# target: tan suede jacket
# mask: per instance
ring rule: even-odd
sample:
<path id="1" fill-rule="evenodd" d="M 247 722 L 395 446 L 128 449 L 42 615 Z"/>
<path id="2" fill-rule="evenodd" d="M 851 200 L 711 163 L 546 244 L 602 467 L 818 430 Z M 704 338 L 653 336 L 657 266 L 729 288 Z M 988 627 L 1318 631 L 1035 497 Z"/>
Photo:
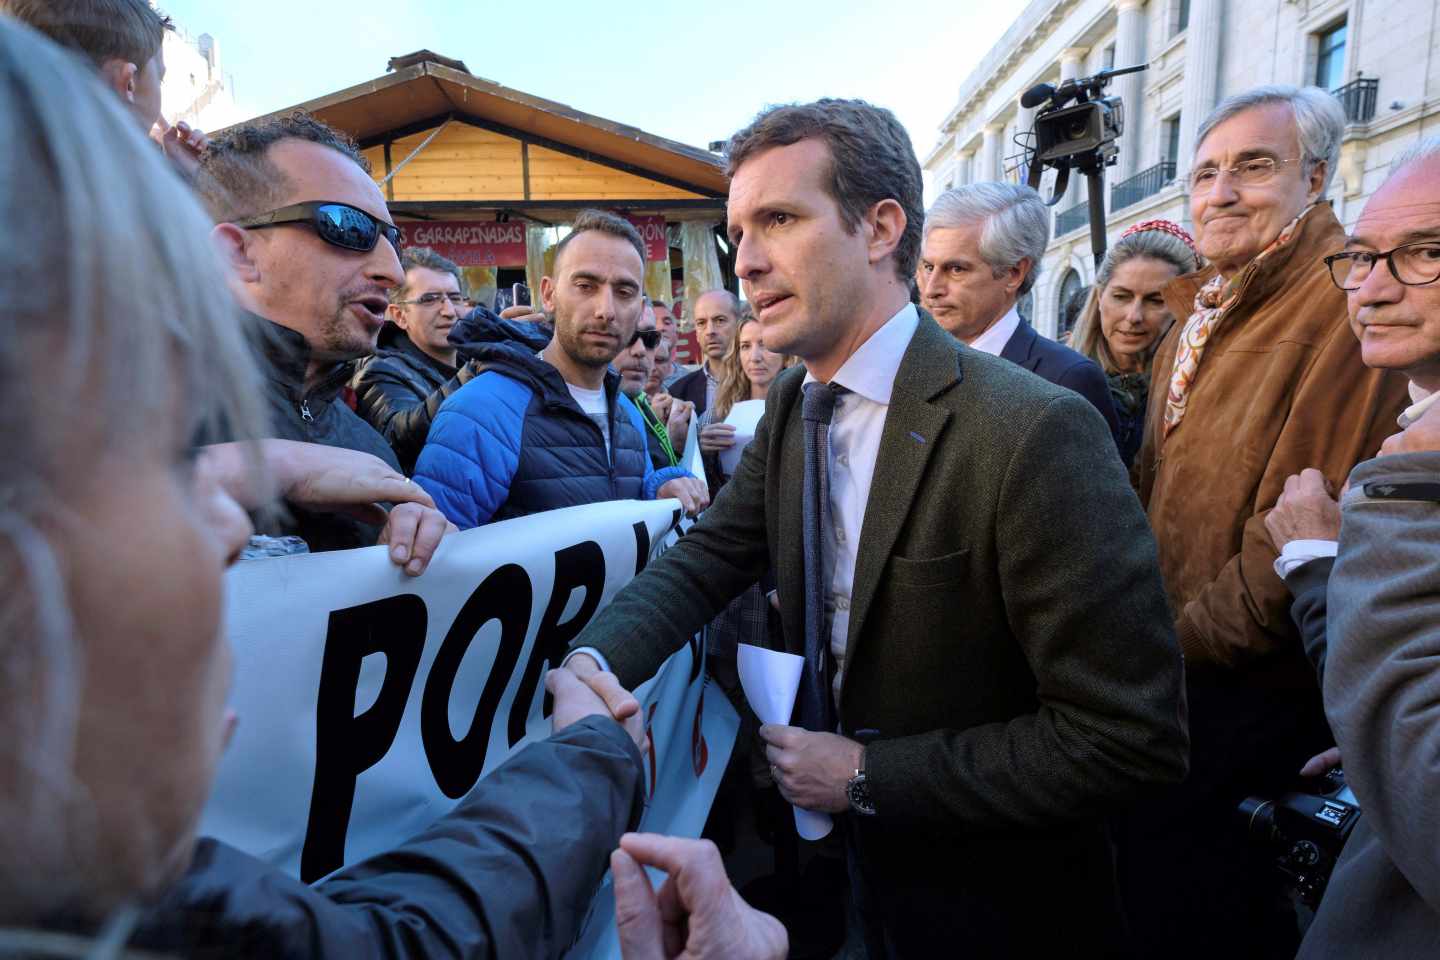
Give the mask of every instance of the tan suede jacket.
<path id="1" fill-rule="evenodd" d="M 1288 247 L 1276 251 L 1247 281 L 1236 306 L 1211 338 L 1192 386 L 1186 418 L 1165 438 L 1162 418 L 1178 340 L 1199 289 L 1216 274 L 1213 267 L 1175 279 L 1163 292 L 1176 321 L 1156 351 L 1144 442 L 1136 463 L 1139 492 L 1158 542 L 1161 567 L 1182 651 L 1191 665 L 1242 666 L 1273 656 L 1284 663 L 1277 674 L 1300 683 L 1304 673 L 1298 634 L 1290 616 L 1288 591 L 1272 569 L 1277 553 L 1263 525 L 1288 476 L 1314 466 L 1339 490 L 1353 465 L 1374 456 L 1383 440 L 1397 430 L 1395 418 L 1407 402 L 1403 375 L 1367 369 L 1349 327 L 1345 295 L 1332 284 L 1321 258 L 1342 249 L 1346 234 L 1327 203 L 1309 212 Z"/>

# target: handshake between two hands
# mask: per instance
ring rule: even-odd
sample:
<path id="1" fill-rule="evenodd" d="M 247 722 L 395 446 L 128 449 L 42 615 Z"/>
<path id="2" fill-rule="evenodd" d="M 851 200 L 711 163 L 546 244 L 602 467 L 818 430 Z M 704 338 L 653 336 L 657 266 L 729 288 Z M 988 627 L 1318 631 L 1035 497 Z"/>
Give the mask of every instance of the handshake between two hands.
<path id="1" fill-rule="evenodd" d="M 679 956 L 698 960 L 779 960 L 788 954 L 788 934 L 778 920 L 749 906 L 729 882 L 719 852 L 710 841 L 634 833 L 623 836 L 611 859 L 617 926 L 622 955 L 627 960 L 670 960 Z M 639 701 L 621 686 L 614 674 L 600 670 L 595 660 L 581 652 L 545 676 L 546 689 L 554 697 L 553 728 L 556 732 L 590 715 L 607 715 L 620 722 L 642 751 L 646 737 Z M 664 871 L 668 876 L 657 893 L 645 871 L 647 865 Z"/>

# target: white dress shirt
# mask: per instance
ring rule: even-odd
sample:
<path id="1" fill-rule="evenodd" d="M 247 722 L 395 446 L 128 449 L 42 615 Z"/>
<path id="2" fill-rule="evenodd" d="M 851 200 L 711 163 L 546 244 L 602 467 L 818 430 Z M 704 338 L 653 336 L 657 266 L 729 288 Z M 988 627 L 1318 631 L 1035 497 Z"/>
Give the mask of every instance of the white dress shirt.
<path id="1" fill-rule="evenodd" d="M 1397 419 L 1398 424 L 1402 429 L 1406 429 L 1422 416 L 1426 410 L 1440 400 L 1440 392 L 1431 393 L 1411 380 L 1409 387 L 1409 392 L 1412 403 Z"/>
<path id="2" fill-rule="evenodd" d="M 1277 576 L 1284 580 L 1290 573 L 1313 560 L 1328 557 L 1336 557 L 1338 552 L 1338 542 L 1333 540 L 1303 539 L 1286 542 L 1273 564 Z"/>
<path id="3" fill-rule="evenodd" d="M 868 338 L 837 371 L 830 382 L 844 387 L 850 392 L 839 396 L 829 431 L 829 489 L 833 539 L 827 552 L 833 561 L 825 607 L 830 618 L 830 649 L 835 659 L 834 692 L 838 695 L 843 674 L 852 593 L 862 526 L 893 388 L 901 360 L 918 326 L 918 313 L 912 304 L 908 304 Z M 814 376 L 807 373 L 804 384 L 815 382 Z"/>
<path id="4" fill-rule="evenodd" d="M 850 606 L 862 526 L 893 388 L 902 358 L 918 326 L 919 316 L 913 304 L 907 304 L 874 333 L 845 362 L 830 381 L 851 391 L 838 397 L 829 433 L 829 485 L 832 526 L 827 553 L 833 561 L 825 607 L 830 619 L 830 648 L 835 659 L 834 692 L 838 694 L 844 667 Z M 585 652 L 597 660 L 603 670 L 610 668 L 595 649 L 581 646 L 569 655 Z M 817 382 L 808 371 L 803 384 Z"/>
<path id="5" fill-rule="evenodd" d="M 1021 319 L 1016 308 L 1013 304 L 1009 311 L 983 333 L 968 344 L 973 349 L 998 357 L 1018 328 Z"/>

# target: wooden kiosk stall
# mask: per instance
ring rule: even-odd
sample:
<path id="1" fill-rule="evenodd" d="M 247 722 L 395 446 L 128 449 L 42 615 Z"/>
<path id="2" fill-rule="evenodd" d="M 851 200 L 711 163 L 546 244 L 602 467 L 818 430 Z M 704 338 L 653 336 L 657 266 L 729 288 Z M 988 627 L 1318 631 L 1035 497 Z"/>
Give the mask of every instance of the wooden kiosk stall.
<path id="1" fill-rule="evenodd" d="M 733 260 L 723 234 L 726 181 L 720 156 L 472 76 L 463 63 L 426 50 L 390 60 L 385 76 L 276 112 L 275 116 L 301 109 L 357 139 L 398 223 L 404 225 L 407 244 L 431 247 L 462 265 L 471 297 L 486 306 L 507 302 L 514 283 L 527 283 L 538 301 L 538 283 L 547 266 L 547 251 L 561 238 L 564 226 L 582 209 L 594 207 L 618 212 L 636 223 L 647 243 L 646 290 L 654 298 L 667 301 L 722 285 L 734 290 Z"/>

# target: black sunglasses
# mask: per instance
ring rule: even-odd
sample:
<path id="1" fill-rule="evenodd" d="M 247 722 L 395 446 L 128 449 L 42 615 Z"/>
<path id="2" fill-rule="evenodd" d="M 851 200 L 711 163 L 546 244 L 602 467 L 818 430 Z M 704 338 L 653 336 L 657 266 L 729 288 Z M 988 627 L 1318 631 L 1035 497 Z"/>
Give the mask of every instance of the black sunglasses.
<path id="1" fill-rule="evenodd" d="M 641 331 L 637 330 L 627 345 L 626 350 L 634 345 L 637 340 L 642 342 L 646 350 L 653 350 L 657 348 L 661 340 L 662 334 L 659 330 Z"/>
<path id="2" fill-rule="evenodd" d="M 382 233 L 391 244 L 398 256 L 403 250 L 400 229 L 375 217 L 367 212 L 347 204 L 336 202 L 301 202 L 236 222 L 237 226 L 253 229 L 292 223 L 306 223 L 313 227 L 320 238 L 331 245 L 357 252 L 369 252 L 374 249 Z"/>

